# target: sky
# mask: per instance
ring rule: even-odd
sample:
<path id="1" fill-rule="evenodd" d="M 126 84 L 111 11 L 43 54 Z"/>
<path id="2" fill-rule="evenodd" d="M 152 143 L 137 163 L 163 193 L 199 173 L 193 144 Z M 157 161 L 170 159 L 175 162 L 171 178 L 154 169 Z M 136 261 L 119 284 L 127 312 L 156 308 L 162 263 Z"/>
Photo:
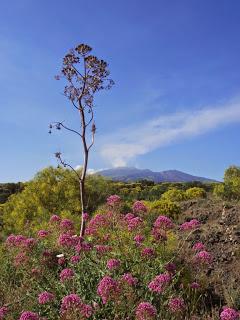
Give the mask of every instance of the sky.
<path id="1" fill-rule="evenodd" d="M 192 174 L 220 180 L 229 165 L 240 165 L 239 133 L 240 129 L 240 0 L 234 0 L 164 0 L 124 0 L 120 1 L 44 0 L 0 0 L 0 135 L 1 139 L 0 158 L 0 182 L 23 181 L 31 179 L 40 170 L 50 165 L 57 166 L 54 152 L 61 151 L 64 159 L 75 167 L 82 164 L 82 149 L 78 137 L 64 131 L 48 134 L 48 123 L 55 121 L 64 121 L 67 126 L 79 128 L 78 116 L 67 99 L 63 95 L 64 81 L 57 81 L 53 78 L 60 70 L 63 56 L 72 48 L 81 43 L 91 45 L 96 56 L 107 61 L 115 84 L 111 90 L 98 93 L 95 97 L 95 110 L 97 131 L 95 144 L 90 155 L 89 169 L 97 170 L 119 166 L 133 166 L 157 171 L 176 169 Z"/>

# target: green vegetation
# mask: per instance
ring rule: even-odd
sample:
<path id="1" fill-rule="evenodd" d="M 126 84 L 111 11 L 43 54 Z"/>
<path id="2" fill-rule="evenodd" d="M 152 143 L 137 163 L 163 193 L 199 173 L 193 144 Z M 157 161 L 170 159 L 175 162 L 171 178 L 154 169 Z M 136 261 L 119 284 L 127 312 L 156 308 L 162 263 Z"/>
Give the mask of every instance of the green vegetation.
<path id="1" fill-rule="evenodd" d="M 220 184 L 217 184 L 214 188 L 214 194 L 219 197 L 225 200 L 240 200 L 240 167 L 236 166 L 231 166 L 225 171 L 224 178 L 224 182 Z"/>
<path id="2" fill-rule="evenodd" d="M 2 208 L 2 221 L 5 233 L 16 232 L 22 232 L 27 226 L 27 230 L 38 228 L 46 223 L 51 215 L 55 213 L 65 217 L 70 217 L 75 221 L 79 221 L 79 217 L 81 209 L 79 199 L 79 184 L 73 172 L 67 169 L 50 167 L 38 172 L 34 179 L 25 184 L 23 191 L 12 195 L 4 205 Z M 111 194 L 111 183 L 98 176 L 88 176 L 86 184 L 87 198 L 87 208 L 89 212 L 93 212 L 106 199 L 107 195 Z"/>
<path id="3" fill-rule="evenodd" d="M 187 189 L 185 193 L 186 194 L 186 198 L 188 199 L 205 198 L 207 194 L 205 190 L 203 188 L 197 187 L 193 187 L 188 189 Z"/>

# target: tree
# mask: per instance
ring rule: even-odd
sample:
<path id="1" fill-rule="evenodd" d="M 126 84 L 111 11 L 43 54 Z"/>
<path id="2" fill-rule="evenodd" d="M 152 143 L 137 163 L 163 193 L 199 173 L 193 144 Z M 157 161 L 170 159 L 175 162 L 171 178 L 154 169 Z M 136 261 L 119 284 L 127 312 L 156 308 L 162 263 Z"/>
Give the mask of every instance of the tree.
<path id="1" fill-rule="evenodd" d="M 79 185 L 81 209 L 81 223 L 80 236 L 84 236 L 84 213 L 86 209 L 86 205 L 85 182 L 89 157 L 89 152 L 94 143 L 96 128 L 94 118 L 94 98 L 96 93 L 104 89 L 110 89 L 114 83 L 111 79 L 108 78 L 110 73 L 108 69 L 108 64 L 103 60 L 98 59 L 97 57 L 90 54 L 92 50 L 90 46 L 83 44 L 79 44 L 75 49 L 71 49 L 65 56 L 63 59 L 63 65 L 60 75 L 56 76 L 57 81 L 63 78 L 67 81 L 64 90 L 64 94 L 70 101 L 75 110 L 78 112 L 80 119 L 79 119 L 81 127 L 79 131 L 71 128 L 60 122 L 50 123 L 50 134 L 53 127 L 58 130 L 63 128 L 79 136 L 80 137 L 83 150 L 83 162 L 82 169 L 80 174 L 69 164 L 63 159 L 60 152 L 56 152 L 55 156 L 63 166 L 71 168 L 77 177 Z M 91 141 L 89 141 L 89 133 L 91 137 Z"/>

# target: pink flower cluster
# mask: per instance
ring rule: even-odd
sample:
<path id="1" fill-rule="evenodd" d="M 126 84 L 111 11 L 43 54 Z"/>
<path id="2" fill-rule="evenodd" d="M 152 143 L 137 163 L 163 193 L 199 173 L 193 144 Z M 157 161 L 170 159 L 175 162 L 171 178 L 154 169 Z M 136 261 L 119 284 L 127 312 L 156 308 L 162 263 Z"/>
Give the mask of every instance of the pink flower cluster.
<path id="1" fill-rule="evenodd" d="M 49 234 L 50 233 L 46 230 L 39 230 L 37 234 L 39 238 L 46 238 Z"/>
<path id="2" fill-rule="evenodd" d="M 12 247 L 23 248 L 30 249 L 38 242 L 33 238 L 26 238 L 25 236 L 21 235 L 13 235 L 13 234 L 7 237 L 6 242 L 5 242 L 8 247 Z"/>
<path id="3" fill-rule="evenodd" d="M 200 284 L 196 282 L 192 282 L 190 285 L 190 288 L 195 289 L 199 289 L 200 288 Z"/>
<path id="4" fill-rule="evenodd" d="M 180 225 L 180 230 L 185 231 L 192 230 L 196 229 L 200 227 L 200 223 L 197 219 L 193 219 Z"/>
<path id="5" fill-rule="evenodd" d="M 136 235 L 134 238 L 135 241 L 137 245 L 139 245 L 144 241 L 145 237 L 142 235 Z"/>
<path id="6" fill-rule="evenodd" d="M 117 195 L 112 195 L 108 197 L 107 200 L 107 204 L 111 206 L 117 205 L 121 202 L 121 198 Z"/>
<path id="7" fill-rule="evenodd" d="M 156 309 L 151 303 L 147 302 L 143 302 L 139 304 L 136 309 L 136 319 L 139 320 L 146 320 L 155 319 L 157 314 L 157 310 Z"/>
<path id="8" fill-rule="evenodd" d="M 197 253 L 194 258 L 195 262 L 199 264 L 209 264 L 211 263 L 213 258 L 211 254 L 209 252 L 205 251 L 201 251 Z"/>
<path id="9" fill-rule="evenodd" d="M 135 215 L 131 213 L 127 213 L 123 218 L 126 223 L 127 223 L 128 229 L 130 231 L 131 231 L 137 228 L 141 225 L 143 221 L 140 217 L 136 217 Z"/>
<path id="10" fill-rule="evenodd" d="M 138 280 L 137 278 L 133 277 L 131 273 L 126 273 L 122 275 L 122 280 L 128 283 L 128 285 L 133 286 L 135 286 L 137 284 Z"/>
<path id="11" fill-rule="evenodd" d="M 78 253 L 83 252 L 87 252 L 92 250 L 93 249 L 93 245 L 91 243 L 85 242 L 79 242 L 75 247 L 76 252 Z"/>
<path id="12" fill-rule="evenodd" d="M 7 307 L 8 306 L 4 306 L 0 307 L 0 320 L 3 320 L 8 313 L 9 311 Z"/>
<path id="13" fill-rule="evenodd" d="M 106 304 L 109 300 L 111 298 L 118 293 L 118 283 L 114 279 L 109 276 L 104 276 L 100 281 L 98 285 L 97 292 L 100 297 L 101 297 L 103 304 Z"/>
<path id="14" fill-rule="evenodd" d="M 141 252 L 141 255 L 146 258 L 149 258 L 154 257 L 155 253 L 155 250 L 153 248 L 147 247 L 148 248 L 143 248 Z"/>
<path id="15" fill-rule="evenodd" d="M 154 223 L 154 228 L 167 230 L 172 229 L 174 225 L 172 221 L 169 217 L 162 215 L 158 217 Z"/>
<path id="16" fill-rule="evenodd" d="M 80 298 L 77 294 L 71 294 L 67 296 L 66 296 L 62 299 L 61 306 L 61 314 L 63 315 L 67 315 L 65 314 L 73 312 L 75 313 L 77 312 L 78 313 L 82 316 L 80 317 L 90 318 L 92 314 L 93 310 L 91 306 L 87 304 L 84 304 Z"/>
<path id="17" fill-rule="evenodd" d="M 116 259 L 112 258 L 114 259 L 109 259 L 107 262 L 107 267 L 109 270 L 113 270 L 119 268 L 121 263 L 122 262 L 118 259 Z"/>
<path id="18" fill-rule="evenodd" d="M 165 265 L 165 270 L 172 274 L 174 274 L 176 270 L 176 265 L 172 262 L 170 262 Z"/>
<path id="19" fill-rule="evenodd" d="M 97 252 L 97 253 L 102 254 L 104 254 L 111 251 L 112 249 L 112 247 L 107 245 L 95 245 L 94 249 L 95 248 Z"/>
<path id="20" fill-rule="evenodd" d="M 200 251 L 205 250 L 205 246 L 202 242 L 198 242 L 194 244 L 192 249 L 195 251 Z"/>
<path id="21" fill-rule="evenodd" d="M 46 304 L 53 301 L 55 298 L 54 294 L 53 294 L 49 292 L 45 291 L 41 293 L 38 296 L 38 300 L 39 304 Z"/>
<path id="22" fill-rule="evenodd" d="M 147 208 L 145 204 L 141 201 L 135 201 L 133 205 L 132 209 L 134 213 L 143 213 L 147 212 Z"/>
<path id="23" fill-rule="evenodd" d="M 152 228 L 152 233 L 156 241 L 157 240 L 167 240 L 167 236 L 166 231 L 173 228 L 174 225 L 173 224 L 170 218 L 162 215 L 158 217 L 154 223 L 153 230 Z"/>
<path id="24" fill-rule="evenodd" d="M 69 268 L 66 268 L 62 270 L 60 274 L 60 281 L 63 282 L 67 280 L 69 280 L 73 278 L 75 274 L 73 270 Z"/>
<path id="25" fill-rule="evenodd" d="M 76 264 L 80 262 L 80 258 L 81 259 L 79 255 L 75 255 L 71 257 L 70 260 L 72 264 Z"/>
<path id="26" fill-rule="evenodd" d="M 109 216 L 106 214 L 98 214 L 92 218 L 89 222 L 86 228 L 85 234 L 88 235 L 96 235 L 98 231 L 98 229 L 104 227 L 108 225 L 109 219 L 108 220 Z"/>
<path id="27" fill-rule="evenodd" d="M 51 225 L 52 224 L 56 224 L 60 223 L 61 219 L 59 216 L 54 214 L 54 215 L 51 216 L 49 221 Z"/>
<path id="28" fill-rule="evenodd" d="M 64 233 L 60 234 L 57 242 L 59 246 L 68 247 L 76 246 L 78 242 L 78 237 L 75 237 L 68 233 Z"/>
<path id="29" fill-rule="evenodd" d="M 223 320 L 236 320 L 240 319 L 240 315 L 239 312 L 234 309 L 228 307 L 224 307 L 222 312 L 220 314 L 220 319 Z"/>
<path id="30" fill-rule="evenodd" d="M 72 231 L 74 229 L 74 225 L 72 221 L 69 219 L 63 219 L 60 223 L 60 228 L 65 231 Z"/>
<path id="31" fill-rule="evenodd" d="M 40 318 L 38 314 L 34 312 L 28 311 L 23 311 L 21 314 L 20 318 L 18 319 L 21 320 L 40 320 Z"/>
<path id="32" fill-rule="evenodd" d="M 173 313 L 177 313 L 182 312 L 185 308 L 186 307 L 185 304 L 184 300 L 182 298 L 176 297 L 177 298 L 172 298 L 169 300 L 168 307 L 169 305 L 169 310 Z"/>
<path id="33" fill-rule="evenodd" d="M 163 292 L 169 283 L 170 283 L 171 279 L 171 275 L 168 273 L 164 273 L 157 276 L 149 283 L 148 287 L 150 291 L 154 292 L 159 293 Z"/>

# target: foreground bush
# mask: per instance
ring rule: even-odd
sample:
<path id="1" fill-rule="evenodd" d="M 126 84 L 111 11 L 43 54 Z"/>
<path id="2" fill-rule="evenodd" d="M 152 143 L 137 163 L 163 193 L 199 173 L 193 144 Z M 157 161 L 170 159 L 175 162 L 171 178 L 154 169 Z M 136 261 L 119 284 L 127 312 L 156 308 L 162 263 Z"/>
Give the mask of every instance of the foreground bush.
<path id="1" fill-rule="evenodd" d="M 0 319 L 36 320 L 51 319 L 71 320 L 92 319 L 135 319 L 139 320 L 160 319 L 168 320 L 173 319 L 207 319 L 206 310 L 211 306 L 212 300 L 208 305 L 204 299 L 204 294 L 207 281 L 206 274 L 207 269 L 212 266 L 213 258 L 202 243 L 193 243 L 186 241 L 194 230 L 200 228 L 200 223 L 195 219 L 178 226 L 168 217 L 164 215 L 158 215 L 152 223 L 144 203 L 140 201 L 135 202 L 132 207 L 133 211 L 125 214 L 120 212 L 121 199 L 115 195 L 108 198 L 107 202 L 108 210 L 91 218 L 86 213 L 85 218 L 87 222 L 86 235 L 84 239 L 77 237 L 74 223 L 68 219 L 62 219 L 55 214 L 51 217 L 46 229 L 38 230 L 32 238 L 21 235 L 9 235 L 2 247 L 0 271 L 0 302 Z M 221 320 L 238 319 L 238 314 L 236 310 L 229 308 L 218 311 Z"/>

